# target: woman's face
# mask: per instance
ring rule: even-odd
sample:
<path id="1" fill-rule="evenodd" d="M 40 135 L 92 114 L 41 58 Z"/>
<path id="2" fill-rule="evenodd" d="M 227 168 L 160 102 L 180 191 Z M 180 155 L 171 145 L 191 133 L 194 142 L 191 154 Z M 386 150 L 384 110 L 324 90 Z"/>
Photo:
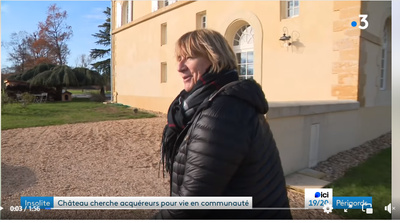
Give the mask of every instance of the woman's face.
<path id="1" fill-rule="evenodd" d="M 184 58 L 178 58 L 178 69 L 177 69 L 183 80 L 184 86 L 184 88 L 186 92 L 190 92 L 193 88 L 193 87 L 197 82 L 200 78 L 207 70 L 211 65 L 211 63 L 207 58 L 203 57 L 188 57 Z"/>

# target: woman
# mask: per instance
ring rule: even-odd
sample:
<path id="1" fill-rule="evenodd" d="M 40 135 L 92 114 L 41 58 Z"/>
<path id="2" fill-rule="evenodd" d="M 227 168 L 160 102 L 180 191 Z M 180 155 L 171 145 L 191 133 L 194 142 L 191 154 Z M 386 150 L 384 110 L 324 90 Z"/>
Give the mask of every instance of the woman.
<path id="1" fill-rule="evenodd" d="M 168 113 L 168 123 L 164 129 L 162 143 L 162 156 L 163 164 L 170 177 L 171 196 L 251 196 L 253 200 L 253 208 L 276 208 L 272 210 L 162 210 L 154 217 L 158 218 L 203 219 L 210 218 L 214 219 L 227 218 L 235 219 L 272 218 L 284 219 L 291 218 L 283 172 L 278 151 L 268 124 L 264 116 L 268 110 L 268 105 L 263 92 L 257 83 L 251 80 L 238 81 L 237 64 L 234 52 L 222 35 L 216 31 L 205 29 L 185 33 L 176 43 L 176 53 L 178 64 L 178 71 L 183 81 L 184 89 L 171 104 Z"/>

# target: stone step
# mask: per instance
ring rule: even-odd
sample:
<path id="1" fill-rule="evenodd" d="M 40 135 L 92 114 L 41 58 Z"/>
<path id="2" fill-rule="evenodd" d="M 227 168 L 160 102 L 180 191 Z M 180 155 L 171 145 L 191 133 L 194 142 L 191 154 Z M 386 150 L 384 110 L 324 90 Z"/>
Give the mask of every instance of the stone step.
<path id="1" fill-rule="evenodd" d="M 308 168 L 301 170 L 297 172 L 297 173 L 312 177 L 320 179 L 326 176 L 326 174 L 322 172 L 321 172 Z"/>
<path id="2" fill-rule="evenodd" d="M 287 187 L 298 191 L 304 193 L 304 189 L 307 188 L 322 188 L 331 183 L 331 182 L 312 177 L 302 174 L 298 173 L 294 173 L 287 176 L 286 177 L 286 183 Z"/>

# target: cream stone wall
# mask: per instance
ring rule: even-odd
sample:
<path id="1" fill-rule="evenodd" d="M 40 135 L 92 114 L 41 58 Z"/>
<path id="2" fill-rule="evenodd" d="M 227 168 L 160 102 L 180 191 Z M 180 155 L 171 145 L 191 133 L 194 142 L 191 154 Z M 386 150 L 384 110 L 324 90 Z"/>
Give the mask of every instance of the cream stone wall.
<path id="1" fill-rule="evenodd" d="M 357 100 L 358 94 L 359 68 L 360 34 L 360 30 L 358 26 L 360 23 L 361 1 L 335 1 L 333 4 L 333 14 L 334 12 L 332 33 L 333 41 L 333 46 L 332 75 L 333 79 L 331 91 L 333 96 L 337 97 L 339 99 L 346 99 Z M 358 25 L 355 27 L 350 26 L 352 21 L 356 21 Z"/>
<path id="2" fill-rule="evenodd" d="M 262 85 L 268 100 L 273 101 L 320 100 L 337 99 L 331 95 L 331 81 L 332 41 L 332 1 L 300 1 L 300 16 L 286 19 L 276 20 L 274 23 L 265 21 L 271 21 L 271 18 L 261 18 L 264 22 L 264 30 L 265 40 L 263 46 L 263 78 Z M 286 48 L 282 46 L 281 42 L 276 40 L 283 35 L 282 27 L 286 27 L 293 41 L 291 46 Z"/>
<path id="3" fill-rule="evenodd" d="M 339 152 L 352 148 L 391 130 L 391 70 L 388 69 L 387 90 L 379 90 L 380 61 L 384 25 L 391 14 L 391 2 L 349 1 L 300 1 L 300 16 L 285 19 L 284 1 L 179 1 L 152 13 L 152 1 L 134 1 L 132 15 L 134 20 L 120 27 L 116 26 L 116 4 L 120 1 L 113 1 L 112 44 L 112 66 L 113 102 L 166 113 L 170 103 L 183 88 L 182 81 L 176 70 L 177 65 L 174 54 L 174 43 L 182 35 L 199 27 L 198 13 L 207 13 L 207 27 L 222 33 L 231 44 L 238 28 L 246 24 L 251 25 L 254 31 L 254 79 L 261 84 L 271 108 L 267 116 L 279 148 L 285 174 L 309 167 Z M 368 14 L 369 27 L 365 30 L 350 26 L 352 21 L 360 22 L 360 13 Z M 285 30 L 291 37 L 290 46 L 285 46 L 279 39 Z M 162 82 L 162 64 L 166 64 L 166 83 Z M 166 29 L 166 43 L 162 44 L 162 29 Z"/>
<path id="4" fill-rule="evenodd" d="M 375 106 L 391 106 L 391 60 L 388 60 L 387 69 L 386 89 L 382 90 L 380 88 L 381 60 L 381 52 L 383 41 L 383 35 L 386 22 L 388 22 L 390 28 L 391 26 L 391 20 L 390 16 L 391 8 L 390 2 L 371 2 L 367 4 L 363 2 L 362 7 L 362 13 L 370 15 L 368 20 L 369 22 L 369 27 L 361 32 L 360 69 L 360 75 L 362 78 L 359 85 L 360 92 L 360 101 L 363 105 L 368 107 Z M 391 52 L 391 32 L 389 32 L 388 40 L 389 44 L 387 54 L 388 58 L 390 58 Z"/>
<path id="5" fill-rule="evenodd" d="M 196 29 L 196 13 L 203 12 L 207 13 L 207 27 L 221 32 L 232 44 L 234 34 L 243 24 L 249 24 L 254 28 L 255 36 L 254 48 L 255 60 L 254 79 L 262 85 L 268 100 L 273 101 L 314 100 L 334 100 L 340 98 L 336 95 L 332 95 L 333 80 L 332 71 L 335 54 L 332 50 L 335 40 L 332 34 L 334 16 L 334 1 L 300 1 L 300 16 L 292 18 L 284 18 L 281 1 L 220 1 L 178 2 L 151 13 L 151 2 L 135 1 L 133 9 L 133 21 L 113 30 L 114 53 L 113 58 L 114 63 L 113 70 L 115 89 L 118 93 L 117 102 L 131 105 L 136 107 L 153 108 L 159 111 L 164 111 L 168 108 L 161 104 L 131 104 L 141 101 L 134 98 L 157 98 L 161 100 L 172 100 L 182 88 L 181 81 L 176 70 L 176 63 L 174 57 L 174 43 L 185 32 Z M 279 39 L 283 34 L 284 26 L 292 38 L 291 45 L 286 48 Z M 167 44 L 161 47 L 161 27 L 163 23 L 167 23 Z M 167 83 L 161 83 L 161 66 L 162 62 L 167 63 Z M 357 91 L 355 91 L 353 97 L 357 98 Z"/>
<path id="6" fill-rule="evenodd" d="M 391 131 L 391 118 L 376 118 L 379 117 L 391 117 L 391 108 L 387 106 L 372 107 L 366 108 L 356 108 L 355 106 L 338 111 L 333 111 L 303 115 L 284 116 L 271 118 L 267 119 L 270 125 L 279 150 L 285 175 L 287 175 L 296 171 L 314 166 L 319 162 L 327 159 L 331 156 L 343 151 L 353 148 L 369 140 L 376 138 L 385 133 Z M 298 106 L 284 105 L 277 107 L 274 105 L 270 108 L 270 112 L 286 106 L 292 107 L 292 110 Z M 318 132 L 315 136 L 312 136 L 312 125 L 319 125 Z M 312 144 L 312 139 L 317 140 L 316 147 L 313 151 Z M 307 107 L 311 108 L 318 105 L 315 103 L 310 103 Z M 329 104 L 333 107 L 339 107 L 340 105 Z"/>

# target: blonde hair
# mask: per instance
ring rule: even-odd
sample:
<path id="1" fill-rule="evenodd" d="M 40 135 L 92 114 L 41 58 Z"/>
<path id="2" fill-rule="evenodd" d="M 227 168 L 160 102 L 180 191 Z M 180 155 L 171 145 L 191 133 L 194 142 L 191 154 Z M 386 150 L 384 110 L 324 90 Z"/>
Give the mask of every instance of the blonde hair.
<path id="1" fill-rule="evenodd" d="M 197 57 L 201 56 L 206 58 L 212 63 L 210 72 L 218 73 L 225 69 L 231 70 L 233 69 L 237 69 L 237 63 L 235 55 L 231 47 L 228 43 L 226 39 L 218 32 L 210 29 L 200 29 L 193 31 L 189 32 L 181 36 L 176 43 L 175 53 L 178 61 L 188 57 Z"/>

